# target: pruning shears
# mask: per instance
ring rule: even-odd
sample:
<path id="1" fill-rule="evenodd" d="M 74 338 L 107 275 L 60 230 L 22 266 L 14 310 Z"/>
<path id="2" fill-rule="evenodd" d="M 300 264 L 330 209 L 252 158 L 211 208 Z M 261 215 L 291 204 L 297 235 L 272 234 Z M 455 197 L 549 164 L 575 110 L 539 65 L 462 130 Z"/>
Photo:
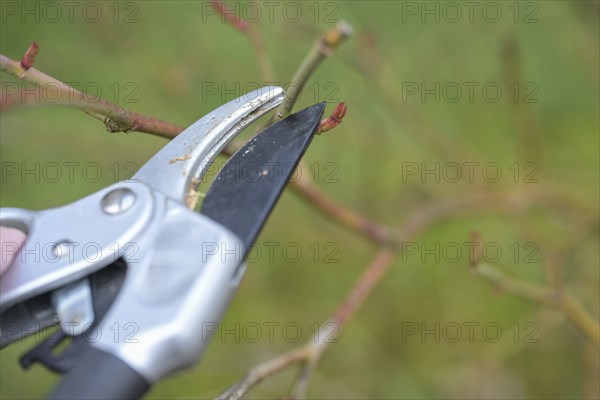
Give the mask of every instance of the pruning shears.
<path id="1" fill-rule="evenodd" d="M 27 240 L 0 281 L 0 348 L 31 335 L 49 331 L 44 329 L 58 324 L 59 329 L 35 345 L 20 361 L 25 368 L 36 361 L 65 376 L 49 397 L 59 399 L 138 398 L 163 377 L 194 365 L 207 347 L 208 338 L 203 327 L 219 323 L 245 271 L 245 258 L 296 166 L 318 129 L 325 103 L 315 104 L 272 125 L 255 136 L 229 159 L 210 186 L 198 212 L 194 211 L 194 196 L 208 169 L 224 147 L 247 126 L 280 104 L 285 96 L 280 87 L 265 87 L 225 104 L 198 120 L 160 150 L 129 180 L 119 182 L 66 206 L 39 211 L 10 208 L 0 208 L 0 225 L 16 228 L 27 234 Z M 249 164 L 260 172 L 250 179 L 239 174 Z M 53 354 L 54 347 L 67 338 L 72 342 L 59 355 Z M 119 328 L 123 335 L 111 334 Z"/>

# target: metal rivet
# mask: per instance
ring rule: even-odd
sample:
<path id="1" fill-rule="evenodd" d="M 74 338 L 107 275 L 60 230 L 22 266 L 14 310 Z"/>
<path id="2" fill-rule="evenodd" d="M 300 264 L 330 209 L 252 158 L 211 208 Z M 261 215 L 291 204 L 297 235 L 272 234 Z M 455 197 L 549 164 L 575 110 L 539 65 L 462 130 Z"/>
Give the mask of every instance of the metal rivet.
<path id="1" fill-rule="evenodd" d="M 67 256 L 72 253 L 74 245 L 74 243 L 69 241 L 61 241 L 63 242 L 58 242 L 53 248 L 53 252 L 55 256 L 59 258 L 63 258 Z"/>
<path id="2" fill-rule="evenodd" d="M 105 195 L 101 202 L 102 210 L 106 213 L 110 215 L 115 215 L 123 213 L 130 209 L 134 204 L 136 200 L 136 196 L 134 192 L 127 188 L 120 188 L 112 191 Z"/>

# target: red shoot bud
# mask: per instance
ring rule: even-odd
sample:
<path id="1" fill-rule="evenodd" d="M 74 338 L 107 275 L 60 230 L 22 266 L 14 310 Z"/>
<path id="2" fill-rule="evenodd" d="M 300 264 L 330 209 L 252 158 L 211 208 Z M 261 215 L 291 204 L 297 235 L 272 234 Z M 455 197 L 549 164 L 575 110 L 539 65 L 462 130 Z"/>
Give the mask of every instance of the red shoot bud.
<path id="1" fill-rule="evenodd" d="M 35 59 L 35 58 L 38 53 L 39 47 L 37 43 L 33 42 L 29 47 L 23 57 L 21 61 L 21 65 L 24 69 L 28 70 L 29 69 L 33 66 Z"/>
<path id="2" fill-rule="evenodd" d="M 347 111 L 347 107 L 344 102 L 340 102 L 336 107 L 332 113 L 331 116 L 321 121 L 319 130 L 319 134 L 325 132 L 334 128 L 338 126 L 342 121 Z"/>

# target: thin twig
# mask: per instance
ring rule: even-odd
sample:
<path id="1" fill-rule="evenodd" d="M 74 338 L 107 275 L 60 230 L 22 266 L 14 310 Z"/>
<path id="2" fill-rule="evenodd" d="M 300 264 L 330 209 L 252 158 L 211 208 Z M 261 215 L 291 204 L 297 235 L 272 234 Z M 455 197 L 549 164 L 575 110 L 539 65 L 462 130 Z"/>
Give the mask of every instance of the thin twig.
<path id="1" fill-rule="evenodd" d="M 341 304 L 323 326 L 334 323 L 337 329 L 333 335 L 318 334 L 317 339 L 299 347 L 274 358 L 251 369 L 242 380 L 232 386 L 219 396 L 219 400 L 236 400 L 242 397 L 261 381 L 291 366 L 298 364 L 303 364 L 292 394 L 299 397 L 306 393 L 308 381 L 321 356 L 331 342 L 335 339 L 382 278 L 401 249 L 399 246 L 389 247 L 384 246 L 378 252 L 373 260 L 365 269 Z M 445 211 L 441 212 L 436 208 L 424 207 L 427 212 L 416 213 L 424 215 L 415 220 L 409 219 L 396 233 L 396 237 L 406 240 L 410 240 L 436 223 L 452 215 L 457 211 L 463 208 L 471 208 L 471 202 L 455 202 L 440 208 Z M 373 233 L 372 228 L 364 229 L 361 225 L 364 217 L 351 211 L 343 215 L 339 221 L 357 230 L 376 242 L 382 240 L 385 244 L 390 238 L 388 234 Z M 318 193 L 314 187 L 309 190 L 311 200 L 318 207 L 323 207 L 326 213 L 336 212 L 336 205 L 329 198 Z M 378 229 L 384 229 L 381 225 L 376 225 Z M 321 340 L 327 337 L 327 341 Z M 306 193 L 303 189 L 302 194 Z"/>
<path id="2" fill-rule="evenodd" d="M 306 360 L 310 358 L 311 347 L 308 344 L 285 353 L 252 368 L 240 382 L 233 385 L 216 398 L 216 400 L 236 400 L 241 398 L 250 390 L 264 379 L 273 375 L 285 369 L 290 366 Z"/>
<path id="3" fill-rule="evenodd" d="M 554 288 L 519 280 L 511 277 L 482 261 L 482 257 L 476 255 L 474 260 L 470 266 L 471 271 L 480 277 L 489 282 L 498 290 L 530 300 L 556 309 L 567 317 L 585 336 L 591 343 L 600 348 L 600 325 L 585 309 L 578 300 L 568 293 L 563 290 L 558 290 Z M 479 235 L 473 235 L 474 241 L 479 242 Z M 482 245 L 477 247 L 481 249 Z"/>
<path id="4" fill-rule="evenodd" d="M 393 231 L 358 212 L 344 205 L 337 202 L 321 191 L 318 188 L 312 181 L 308 174 L 301 174 L 298 180 L 293 181 L 290 187 L 295 192 L 325 215 L 336 221 L 349 230 L 359 233 L 373 242 L 380 244 L 390 244 L 394 239 L 394 235 Z"/>
<path id="5" fill-rule="evenodd" d="M 256 51 L 262 77 L 265 82 L 273 82 L 276 80 L 274 70 L 265 45 L 258 25 L 251 25 L 250 29 L 248 33 L 250 40 L 254 47 Z"/>
<path id="6" fill-rule="evenodd" d="M 346 325 L 350 318 L 364 302 L 366 298 L 372 291 L 376 285 L 381 279 L 392 263 L 397 253 L 393 250 L 389 248 L 384 248 L 379 251 L 374 259 L 365 269 L 362 274 L 357 280 L 355 285 L 342 303 L 335 312 L 331 319 L 339 330 L 343 329 Z"/>
<path id="7" fill-rule="evenodd" d="M 243 379 L 226 390 L 215 399 L 219 400 L 238 400 L 264 379 L 284 370 L 291 366 L 302 363 L 304 364 L 299 377 L 299 382 L 292 393 L 302 398 L 305 393 L 310 376 L 322 354 L 328 346 L 335 339 L 354 311 L 361 305 L 389 267 L 394 259 L 394 251 L 384 248 L 379 251 L 373 260 L 366 268 L 362 276 L 357 280 L 355 285 L 340 308 L 334 312 L 333 316 L 322 326 L 327 326 L 332 322 L 339 325 L 333 334 L 318 333 L 315 339 L 300 347 L 294 349 L 252 368 Z"/>
<path id="8" fill-rule="evenodd" d="M 250 23 L 243 18 L 233 10 L 228 7 L 226 3 L 220 0 L 212 0 L 211 4 L 217 13 L 221 16 L 224 21 L 228 23 L 237 30 L 247 36 L 254 47 L 258 58 L 262 76 L 265 82 L 273 82 L 275 78 L 271 61 L 269 57 L 260 31 L 258 25 Z"/>
<path id="9" fill-rule="evenodd" d="M 531 162 L 535 162 L 538 167 L 543 171 L 541 167 L 542 160 L 541 139 L 540 127 L 536 121 L 531 102 L 537 102 L 537 99 L 529 95 L 530 89 L 537 90 L 536 84 L 532 82 L 526 83 L 522 72 L 523 68 L 522 64 L 521 51 L 516 35 L 511 34 L 505 37 L 501 45 L 501 53 L 500 57 L 502 65 L 505 83 L 509 87 L 513 87 L 518 86 L 514 96 L 521 96 L 525 98 L 514 98 L 509 102 L 511 107 L 512 121 L 514 125 L 515 138 L 520 154 L 522 163 Z"/>
<path id="10" fill-rule="evenodd" d="M 124 132 L 135 131 L 149 133 L 168 138 L 173 138 L 184 129 L 180 126 L 158 119 L 127 110 L 115 104 L 105 100 L 88 96 L 74 88 L 32 67 L 28 69 L 24 68 L 19 61 L 14 60 L 0 54 L 0 70 L 43 89 L 46 96 L 53 99 L 53 104 L 60 104 L 79 109 L 97 118 L 103 118 L 102 121 L 110 132 Z"/>
<path id="11" fill-rule="evenodd" d="M 212 0 L 211 4 L 215 11 L 222 17 L 223 21 L 228 23 L 231 26 L 240 32 L 244 34 L 248 32 L 250 25 L 248 22 L 228 7 L 226 3 L 220 0 Z"/>
<path id="12" fill-rule="evenodd" d="M 352 29 L 350 25 L 342 21 L 319 37 L 297 70 L 287 90 L 284 100 L 273 117 L 272 122 L 275 122 L 284 118 L 292 113 L 293 108 L 309 78 L 320 63 L 344 42 L 352 33 Z"/>
<path id="13" fill-rule="evenodd" d="M 294 385 L 290 393 L 290 398 L 294 400 L 300 400 L 306 398 L 307 393 L 309 384 L 313 374 L 318 364 L 319 358 L 314 357 L 307 361 L 302 364 Z"/>
<path id="14" fill-rule="evenodd" d="M 477 194 L 464 199 L 454 199 L 424 206 L 414 211 L 412 218 L 407 219 L 399 231 L 392 231 L 380 225 L 376 225 L 378 229 L 385 229 L 387 234 L 380 236 L 358 223 L 363 217 L 350 211 L 350 217 L 344 214 L 335 218 L 350 228 L 379 243 L 381 239 L 392 247 L 382 247 L 374 259 L 365 269 L 341 304 L 327 322 L 336 324 L 337 329 L 333 338 L 337 337 L 388 270 L 395 257 L 402 251 L 401 242 L 412 240 L 427 229 L 448 218 L 458 216 L 461 211 L 471 212 L 478 209 L 498 210 L 520 208 L 523 201 L 537 202 L 537 192 L 532 192 L 526 199 L 514 194 L 499 196 L 492 193 Z M 513 279 L 480 262 L 481 258 L 476 257 L 471 266 L 473 271 L 507 292 L 556 308 L 574 323 L 594 345 L 598 346 L 600 338 L 598 324 L 573 296 L 567 295 L 557 296 L 556 291 L 534 284 Z M 308 382 L 322 354 L 328 348 L 328 343 L 317 340 L 279 356 L 251 370 L 243 379 L 221 395 L 218 399 L 238 399 L 243 396 L 257 384 L 266 378 L 296 364 L 302 365 L 292 392 L 292 398 L 302 398 L 306 393 Z M 329 215 L 336 215 L 336 203 L 309 186 L 302 186 L 301 194 L 309 193 L 311 203 Z M 391 232 L 395 233 L 395 239 L 400 242 L 389 242 Z"/>

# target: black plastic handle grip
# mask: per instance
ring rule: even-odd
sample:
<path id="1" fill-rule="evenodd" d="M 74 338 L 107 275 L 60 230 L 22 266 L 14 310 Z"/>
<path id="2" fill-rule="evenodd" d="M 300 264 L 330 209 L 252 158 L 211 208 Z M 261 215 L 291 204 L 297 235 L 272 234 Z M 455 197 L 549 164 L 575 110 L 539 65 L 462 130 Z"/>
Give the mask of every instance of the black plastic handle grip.
<path id="1" fill-rule="evenodd" d="M 49 398 L 58 400 L 75 399 L 79 400 L 90 399 L 98 400 L 103 399 L 138 399 L 150 388 L 150 384 L 137 372 L 119 358 L 89 345 L 85 351 L 79 364 L 66 374 Z"/>

